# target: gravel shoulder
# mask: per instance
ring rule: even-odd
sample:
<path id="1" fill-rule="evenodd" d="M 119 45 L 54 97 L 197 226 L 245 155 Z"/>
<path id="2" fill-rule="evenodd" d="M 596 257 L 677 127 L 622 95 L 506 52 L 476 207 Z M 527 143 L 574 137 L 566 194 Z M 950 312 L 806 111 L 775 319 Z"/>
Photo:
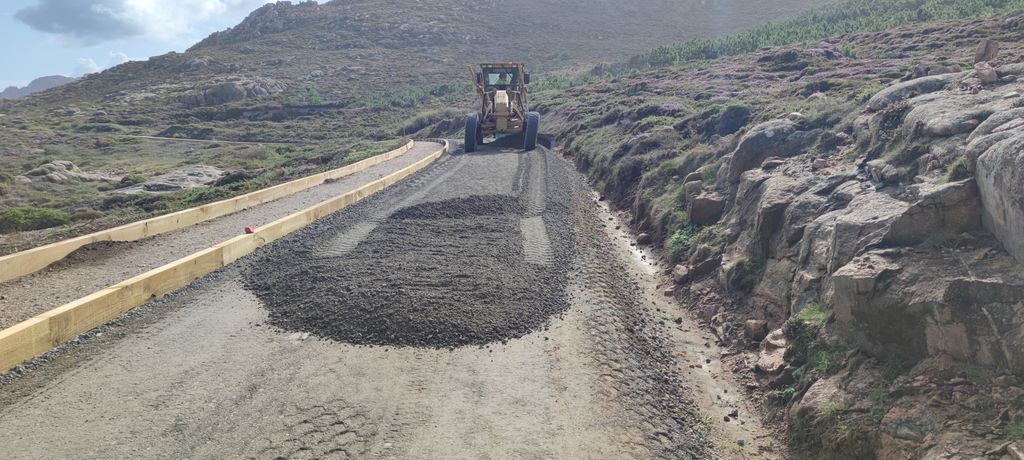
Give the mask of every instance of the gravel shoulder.
<path id="1" fill-rule="evenodd" d="M 37 362 L 27 371 L 0 379 L 0 430 L 11 458 L 72 457 L 81 458 L 225 458 L 717 458 L 702 433 L 688 383 L 673 349 L 643 290 L 630 278 L 631 266 L 616 249 L 587 187 L 568 163 L 543 150 L 530 154 L 491 148 L 474 155 L 445 155 L 424 171 L 399 184 L 277 242 L 162 299 L 144 306 L 87 338 Z M 273 268 L 322 263 L 325 257 L 357 264 L 387 248 L 377 237 L 394 236 L 391 256 L 402 250 L 424 257 L 431 236 L 464 249 L 426 267 L 405 264 L 401 270 L 384 267 L 368 279 L 397 288 L 404 286 L 411 301 L 398 299 L 383 316 L 375 316 L 339 299 L 348 286 L 343 278 L 326 280 L 339 286 L 288 294 L 293 303 L 332 313 L 291 322 L 273 318 L 277 313 L 298 314 L 302 309 L 284 308 L 262 288 Z M 553 276 L 558 292 L 509 293 L 490 280 L 508 278 L 513 287 L 537 274 Z M 456 288 L 472 294 L 455 311 L 402 311 L 417 305 L 443 310 L 447 308 L 429 293 L 448 292 L 445 302 L 457 302 Z M 476 275 L 482 283 L 442 282 L 460 269 Z M 428 339 L 414 321 L 429 321 L 443 340 Z M 506 236 L 512 242 L 493 252 L 481 250 L 497 237 Z M 432 203 L 461 203 L 452 215 Z M 351 270 L 344 262 L 333 261 L 338 270 Z M 437 220 L 450 235 L 438 235 Z"/>
<path id="2" fill-rule="evenodd" d="M 322 185 L 236 213 L 175 231 L 134 242 L 102 242 L 82 248 L 61 261 L 37 273 L 0 284 L 0 330 L 71 301 L 232 238 L 240 234 L 246 226 L 258 226 L 269 223 L 335 196 L 345 193 L 410 165 L 437 151 L 438 144 L 422 141 L 406 154 L 333 182 Z"/>

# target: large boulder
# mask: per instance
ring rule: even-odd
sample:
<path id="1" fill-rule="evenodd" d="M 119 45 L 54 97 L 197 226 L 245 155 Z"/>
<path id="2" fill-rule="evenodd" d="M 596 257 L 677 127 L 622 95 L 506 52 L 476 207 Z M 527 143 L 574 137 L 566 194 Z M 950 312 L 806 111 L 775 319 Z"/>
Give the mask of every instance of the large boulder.
<path id="1" fill-rule="evenodd" d="M 73 181 L 78 181 L 82 182 L 93 181 L 116 180 L 117 178 L 95 174 L 85 173 L 71 161 L 63 160 L 57 160 L 42 165 L 31 170 L 18 177 L 20 182 L 40 182 L 63 183 Z"/>
<path id="2" fill-rule="evenodd" d="M 975 64 L 993 61 L 998 55 L 1000 48 L 999 42 L 988 39 L 982 39 L 979 44 L 976 50 L 974 61 Z"/>
<path id="3" fill-rule="evenodd" d="M 739 181 L 741 175 L 748 170 L 759 168 L 764 160 L 770 157 L 788 158 L 803 153 L 804 149 L 815 142 L 820 132 L 816 130 L 806 131 L 801 130 L 798 123 L 787 119 L 778 119 L 769 121 L 756 126 L 743 136 L 732 155 L 728 163 L 727 179 L 731 184 Z"/>
<path id="4" fill-rule="evenodd" d="M 869 110 L 874 111 L 879 111 L 887 108 L 898 102 L 917 96 L 942 90 L 948 85 L 961 77 L 961 73 L 951 73 L 924 77 L 897 84 L 884 89 L 878 93 L 869 100 L 867 105 Z"/>
<path id="5" fill-rule="evenodd" d="M 985 226 L 1000 240 L 1007 251 L 1014 255 L 1018 261 L 1024 262 L 1024 134 L 1018 134 L 997 142 L 978 158 L 976 167 L 977 181 L 983 207 L 983 217 Z"/>
<path id="6" fill-rule="evenodd" d="M 281 93 L 286 89 L 286 85 L 276 80 L 265 78 L 245 78 L 237 77 L 227 81 L 223 81 L 197 89 L 183 98 L 182 102 L 187 106 L 194 107 L 218 105 L 248 99 L 255 99 Z"/>
<path id="7" fill-rule="evenodd" d="M 726 198 L 719 194 L 712 191 L 707 193 L 703 193 L 689 200 L 688 207 L 688 212 L 691 222 L 701 226 L 713 224 L 719 220 L 726 206 Z"/>

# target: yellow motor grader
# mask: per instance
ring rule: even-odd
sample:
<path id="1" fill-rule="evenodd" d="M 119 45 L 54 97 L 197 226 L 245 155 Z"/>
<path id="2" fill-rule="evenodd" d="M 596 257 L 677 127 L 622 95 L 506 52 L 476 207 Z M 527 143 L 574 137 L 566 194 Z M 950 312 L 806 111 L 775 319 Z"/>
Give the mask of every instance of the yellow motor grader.
<path id="1" fill-rule="evenodd" d="M 474 77 L 476 90 L 481 98 L 481 105 L 479 113 L 472 113 L 467 117 L 465 131 L 465 152 L 474 152 L 486 137 L 500 134 L 508 134 L 523 135 L 523 150 L 532 150 L 536 148 L 540 118 L 539 113 L 528 111 L 528 98 L 526 86 L 530 83 L 530 75 L 525 70 L 525 65 L 518 63 L 495 63 L 493 64 L 480 64 L 479 72 L 475 72 L 471 65 L 469 68 Z"/>

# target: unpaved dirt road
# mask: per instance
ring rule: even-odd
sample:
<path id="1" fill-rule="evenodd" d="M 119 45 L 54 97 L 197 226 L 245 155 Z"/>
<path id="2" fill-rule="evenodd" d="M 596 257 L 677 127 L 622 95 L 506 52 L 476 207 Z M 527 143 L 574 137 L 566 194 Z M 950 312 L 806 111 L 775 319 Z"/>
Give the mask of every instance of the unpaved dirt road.
<path id="1" fill-rule="evenodd" d="M 260 226 L 304 209 L 327 199 L 347 192 L 406 167 L 436 152 L 441 147 L 435 142 L 417 142 L 412 150 L 396 158 L 345 177 L 335 182 L 324 184 L 233 214 L 136 242 L 101 243 L 85 247 L 61 261 L 37 273 L 0 284 L 0 330 L 86 295 L 240 235 L 246 226 Z"/>
<path id="2" fill-rule="evenodd" d="M 144 307 L 4 381 L 0 389 L 0 433 L 7 458 L 594 458 L 713 458 L 721 455 L 699 434 L 704 428 L 690 399 L 683 362 L 699 358 L 681 354 L 652 311 L 648 292 L 631 278 L 630 262 L 607 231 L 610 224 L 571 165 L 542 148 L 530 153 L 490 146 L 475 154 L 446 155 L 418 175 L 274 243 L 180 291 Z"/>

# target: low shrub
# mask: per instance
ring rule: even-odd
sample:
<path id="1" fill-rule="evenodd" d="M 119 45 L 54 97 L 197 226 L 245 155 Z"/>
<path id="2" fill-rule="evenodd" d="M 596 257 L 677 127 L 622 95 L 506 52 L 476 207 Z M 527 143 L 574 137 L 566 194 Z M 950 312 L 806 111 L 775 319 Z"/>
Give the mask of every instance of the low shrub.
<path id="1" fill-rule="evenodd" d="M 0 233 L 10 233 L 20 231 L 36 230 L 65 225 L 71 222 L 71 217 L 65 212 L 58 210 L 45 208 L 27 207 L 12 207 L 0 211 Z"/>

